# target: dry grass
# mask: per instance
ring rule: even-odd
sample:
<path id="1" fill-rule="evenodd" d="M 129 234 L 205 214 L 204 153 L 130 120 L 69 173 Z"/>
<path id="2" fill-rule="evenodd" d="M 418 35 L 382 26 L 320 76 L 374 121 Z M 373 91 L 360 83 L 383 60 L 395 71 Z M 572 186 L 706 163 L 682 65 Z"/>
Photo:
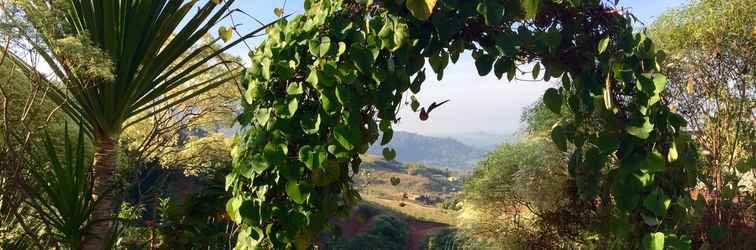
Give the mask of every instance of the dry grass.
<path id="1" fill-rule="evenodd" d="M 415 220 L 426 221 L 452 225 L 456 225 L 457 221 L 456 217 L 457 212 L 450 210 L 446 210 L 436 207 L 425 206 L 414 202 L 404 201 L 405 205 L 404 207 L 400 206 L 401 200 L 382 198 L 370 195 L 363 195 L 363 200 L 370 203 L 390 211 L 401 214 Z"/>

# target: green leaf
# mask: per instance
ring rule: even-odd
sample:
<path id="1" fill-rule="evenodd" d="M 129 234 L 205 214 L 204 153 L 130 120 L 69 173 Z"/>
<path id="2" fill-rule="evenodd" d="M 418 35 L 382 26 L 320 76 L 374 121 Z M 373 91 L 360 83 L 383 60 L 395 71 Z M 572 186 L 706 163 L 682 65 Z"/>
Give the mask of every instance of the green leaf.
<path id="1" fill-rule="evenodd" d="M 322 108 L 328 113 L 331 114 L 339 110 L 339 107 L 337 103 L 334 103 L 339 101 L 335 100 L 332 100 L 333 97 L 328 95 L 325 93 L 321 93 L 320 98 Z"/>
<path id="2" fill-rule="evenodd" d="M 599 54 L 603 54 L 607 48 L 609 44 L 610 40 L 610 36 L 609 38 L 608 36 L 601 39 L 598 44 L 598 52 Z"/>
<path id="3" fill-rule="evenodd" d="M 500 57 L 496 62 L 494 65 L 494 73 L 497 78 L 497 79 L 501 79 L 508 69 L 508 61 L 509 59 L 505 57 Z"/>
<path id="4" fill-rule="evenodd" d="M 441 50 L 436 53 L 435 53 L 429 58 L 429 62 L 431 66 L 435 73 L 439 74 L 443 74 L 443 70 L 445 69 L 448 64 L 448 53 L 442 50 Z"/>
<path id="5" fill-rule="evenodd" d="M 334 128 L 334 134 L 335 138 L 339 143 L 343 147 L 348 150 L 352 150 L 355 148 L 356 140 L 352 136 L 348 129 L 342 126 L 341 126 Z"/>
<path id="6" fill-rule="evenodd" d="M 228 28 L 224 26 L 220 26 L 218 31 L 219 37 L 225 42 L 227 42 L 231 40 L 232 38 L 232 28 Z"/>
<path id="7" fill-rule="evenodd" d="M 392 161 L 394 160 L 396 156 L 396 152 L 394 149 L 388 148 L 384 148 L 383 151 L 383 155 L 384 159 L 388 161 Z"/>
<path id="8" fill-rule="evenodd" d="M 343 85 L 341 85 L 336 88 L 336 95 L 337 99 L 342 105 L 347 106 L 352 104 L 352 93 L 351 89 L 347 86 Z"/>
<path id="9" fill-rule="evenodd" d="M 255 100 L 258 94 L 258 88 L 256 82 L 250 82 L 248 85 L 247 89 L 244 96 L 247 103 L 253 103 Z"/>
<path id="10" fill-rule="evenodd" d="M 311 86 L 315 86 L 317 87 L 319 83 L 318 71 L 313 69 L 313 70 L 310 71 L 307 80 L 306 78 L 306 82 L 308 82 L 313 85 Z"/>
<path id="11" fill-rule="evenodd" d="M 658 73 L 656 73 L 653 78 L 654 85 L 655 89 L 654 88 L 654 93 L 659 94 L 663 91 L 666 86 L 667 82 L 667 78 L 665 75 Z"/>
<path id="12" fill-rule="evenodd" d="M 409 32 L 409 28 L 407 24 L 405 23 L 399 22 L 401 23 L 397 23 L 394 29 L 394 43 L 395 47 L 391 49 L 394 51 L 398 50 L 402 46 L 408 43 Z"/>
<path id="13" fill-rule="evenodd" d="M 412 93 L 416 94 L 420 91 L 422 83 L 425 81 L 426 77 L 425 73 L 425 69 L 422 69 L 424 70 L 418 72 L 416 76 L 410 86 L 410 91 L 411 89 Z"/>
<path id="14" fill-rule="evenodd" d="M 288 103 L 287 108 L 288 106 L 288 114 L 289 116 L 293 116 L 296 112 L 298 109 L 298 99 L 296 98 L 292 98 Z"/>
<path id="15" fill-rule="evenodd" d="M 302 84 L 297 82 L 291 82 L 287 88 L 287 94 L 290 95 L 300 95 L 304 93 L 304 90 Z"/>
<path id="16" fill-rule="evenodd" d="M 320 57 L 326 56 L 329 51 L 331 46 L 331 40 L 329 37 L 325 36 L 321 38 L 321 39 L 319 47 L 319 53 Z"/>
<path id="17" fill-rule="evenodd" d="M 413 112 L 417 112 L 418 107 L 419 109 L 420 104 L 417 100 L 415 96 L 413 94 L 411 97 L 411 108 Z"/>
<path id="18" fill-rule="evenodd" d="M 304 195 L 301 193 L 299 185 L 296 181 L 291 180 L 287 182 L 286 192 L 287 194 L 290 199 L 291 200 L 298 204 L 300 204 L 304 203 L 305 199 Z"/>
<path id="19" fill-rule="evenodd" d="M 657 189 L 653 191 L 644 199 L 643 204 L 644 208 L 652 212 L 657 218 L 661 218 L 665 216 L 671 204 L 671 198 L 664 193 L 664 192 Z"/>
<path id="20" fill-rule="evenodd" d="M 265 145 L 263 149 L 263 156 L 264 160 L 270 163 L 275 165 L 280 164 L 284 162 L 286 158 L 286 145 L 270 142 Z"/>
<path id="21" fill-rule="evenodd" d="M 270 117 L 271 110 L 268 108 L 260 108 L 255 111 L 255 118 L 259 126 L 265 126 L 267 123 Z"/>
<path id="22" fill-rule="evenodd" d="M 482 54 L 475 60 L 475 65 L 480 76 L 484 76 L 488 74 L 489 74 L 492 69 L 492 65 L 495 58 L 492 56 L 488 54 Z"/>
<path id="23" fill-rule="evenodd" d="M 381 42 L 381 48 L 384 49 L 393 49 L 394 45 L 394 37 L 393 33 L 394 33 L 393 29 L 394 29 L 392 20 L 390 19 L 384 19 L 384 24 L 380 31 L 379 30 L 378 37 L 380 38 Z"/>
<path id="24" fill-rule="evenodd" d="M 642 167 L 642 169 L 647 170 L 653 172 L 662 172 L 666 170 L 666 162 L 662 154 L 655 150 L 649 154 L 646 159 Z"/>
<path id="25" fill-rule="evenodd" d="M 314 39 L 310 39 L 308 42 L 308 47 L 310 54 L 311 54 L 316 57 L 317 57 L 321 54 L 320 53 L 321 40 Z"/>
<path id="26" fill-rule="evenodd" d="M 304 163 L 307 168 L 311 170 L 317 167 L 315 159 L 315 155 L 310 145 L 306 145 L 301 147 L 298 153 L 299 159 L 300 161 Z"/>
<path id="27" fill-rule="evenodd" d="M 243 200 L 241 197 L 235 196 L 228 200 L 226 204 L 226 210 L 230 218 L 236 223 L 241 223 L 242 218 L 239 212 L 239 208 L 241 207 Z"/>
<path id="28" fill-rule="evenodd" d="M 357 45 L 353 44 L 349 52 L 354 63 L 357 69 L 362 73 L 366 73 L 371 72 L 373 65 L 374 60 L 371 54 L 367 49 Z"/>
<path id="29" fill-rule="evenodd" d="M 338 45 L 337 57 L 341 57 L 346 51 L 346 43 L 342 42 L 339 42 Z"/>
<path id="30" fill-rule="evenodd" d="M 396 186 L 400 184 L 401 183 L 401 179 L 397 177 L 391 177 L 390 179 L 390 183 L 394 186 Z"/>
<path id="31" fill-rule="evenodd" d="M 414 17 L 422 21 L 428 20 L 431 15 L 436 4 L 437 0 L 406 0 L 405 4 L 407 8 Z"/>
<path id="32" fill-rule="evenodd" d="M 270 80 L 272 76 L 271 75 L 271 69 L 272 63 L 270 58 L 264 58 L 261 62 L 262 70 L 262 74 L 264 79 L 266 80 Z"/>
<path id="33" fill-rule="evenodd" d="M 540 63 L 536 62 L 532 70 L 532 75 L 533 79 L 537 79 L 540 74 L 541 67 Z"/>
<path id="34" fill-rule="evenodd" d="M 654 128 L 654 125 L 650 123 L 648 117 L 643 117 L 642 121 L 640 120 L 636 120 L 632 122 L 625 129 L 628 134 L 632 135 L 641 139 L 647 139 Z"/>
<path id="35" fill-rule="evenodd" d="M 381 129 L 383 133 L 381 137 L 381 145 L 385 145 L 389 143 L 393 137 L 393 129 L 389 128 L 383 128 Z"/>
<path id="36" fill-rule="evenodd" d="M 549 88 L 545 93 L 543 97 L 543 99 L 544 103 L 549 110 L 556 114 L 560 114 L 562 105 L 562 97 L 558 90 L 554 88 Z"/>
<path id="37" fill-rule="evenodd" d="M 567 150 L 567 139 L 565 133 L 565 129 L 561 126 L 557 124 L 552 129 L 551 133 L 551 137 L 554 142 L 560 150 L 565 151 Z"/>
<path id="38" fill-rule="evenodd" d="M 668 152 L 667 156 L 667 160 L 670 162 L 673 162 L 677 160 L 679 156 L 678 155 L 677 147 L 676 144 L 677 144 L 675 140 L 672 140 L 671 145 Z"/>
<path id="39" fill-rule="evenodd" d="M 664 248 L 665 235 L 661 232 L 656 232 L 654 233 L 650 233 L 644 236 L 642 240 L 642 242 L 644 249 L 649 250 L 663 250 Z"/>
<path id="40" fill-rule="evenodd" d="M 321 119 L 320 114 L 306 114 L 302 116 L 304 117 L 300 120 L 300 126 L 302 127 L 306 134 L 316 134 L 320 129 Z"/>

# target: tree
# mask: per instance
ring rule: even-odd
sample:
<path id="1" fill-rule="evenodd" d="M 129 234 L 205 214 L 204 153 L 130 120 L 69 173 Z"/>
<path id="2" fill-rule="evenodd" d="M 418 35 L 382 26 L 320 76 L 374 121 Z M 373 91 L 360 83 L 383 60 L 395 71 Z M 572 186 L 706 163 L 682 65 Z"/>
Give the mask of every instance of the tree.
<path id="1" fill-rule="evenodd" d="M 158 160 L 165 167 L 180 167 L 194 164 L 197 157 L 203 155 L 197 154 L 190 157 L 181 151 L 194 150 L 188 148 L 197 140 L 203 140 L 204 135 L 219 133 L 221 129 L 231 128 L 240 109 L 239 99 L 243 94 L 240 90 L 238 79 L 234 79 L 205 92 L 187 99 L 183 102 L 166 109 L 162 109 L 162 105 L 154 107 L 153 110 L 144 111 L 148 118 L 131 126 L 122 133 L 122 142 L 129 162 L 137 164 L 147 161 Z M 227 61 L 239 62 L 225 67 L 218 67 L 194 78 L 189 80 L 186 85 L 191 86 L 222 74 L 238 74 L 241 70 L 241 60 L 225 54 L 220 55 Z M 207 143 L 197 143 L 201 146 Z M 182 91 L 178 89 L 171 92 Z M 154 110 L 162 110 L 155 113 Z"/>
<path id="2" fill-rule="evenodd" d="M 753 27 L 756 23 L 756 2 L 744 0 L 700 0 L 691 2 L 679 9 L 666 12 L 651 26 L 652 35 L 658 42 L 658 46 L 666 52 L 664 70 L 670 80 L 670 86 L 666 92 L 667 99 L 687 121 L 695 142 L 703 152 L 700 160 L 702 189 L 697 201 L 706 206 L 699 206 L 698 212 L 703 216 L 696 239 L 700 243 L 707 243 L 716 248 L 742 248 L 754 243 L 741 240 L 750 236 L 741 235 L 748 224 L 748 208 L 753 206 L 754 183 L 747 183 L 753 180 L 756 155 L 756 73 L 756 31 Z"/>
<path id="3" fill-rule="evenodd" d="M 479 162 L 472 176 L 467 179 L 463 188 L 464 206 L 460 222 L 466 234 L 489 243 L 493 248 L 502 249 L 514 248 L 519 249 L 530 247 L 541 248 L 558 247 L 553 245 L 543 245 L 533 246 L 539 237 L 546 238 L 552 236 L 552 232 L 543 231 L 534 236 L 537 224 L 543 220 L 542 216 L 562 208 L 563 204 L 571 198 L 566 190 L 568 186 L 568 175 L 566 165 L 566 156 L 551 142 L 542 137 L 533 136 L 514 144 L 505 144 L 498 147 L 483 160 Z M 557 243 L 564 247 L 572 242 L 562 239 L 543 243 Z"/>
<path id="4" fill-rule="evenodd" d="M 82 249 L 103 249 L 113 228 L 114 211 L 118 204 L 109 190 L 115 172 L 118 141 L 124 129 L 145 119 L 151 114 L 173 106 L 236 77 L 236 74 L 220 74 L 205 81 L 187 86 L 188 81 L 208 71 L 232 62 L 216 57 L 223 51 L 263 30 L 259 29 L 215 51 L 211 45 L 221 39 L 214 39 L 203 45 L 199 45 L 202 38 L 226 16 L 233 1 L 209 1 L 200 7 L 195 14 L 189 14 L 197 1 L 185 3 L 179 0 L 163 1 L 134 1 L 130 0 L 102 1 L 60 0 L 47 2 L 31 0 L 27 1 L 15 1 L 3 8 L 6 15 L 18 19 L 21 25 L 17 30 L 44 60 L 56 77 L 48 80 L 53 92 L 49 95 L 69 115 L 82 122 L 94 141 L 96 152 L 93 166 L 94 174 L 94 195 L 97 199 L 96 207 L 89 221 L 88 232 Z M 37 77 L 45 76 L 16 55 L 13 61 L 29 75 Z M 227 28 L 221 34 L 224 40 L 230 37 Z M 11 15 L 10 10 L 20 10 L 21 15 Z"/>

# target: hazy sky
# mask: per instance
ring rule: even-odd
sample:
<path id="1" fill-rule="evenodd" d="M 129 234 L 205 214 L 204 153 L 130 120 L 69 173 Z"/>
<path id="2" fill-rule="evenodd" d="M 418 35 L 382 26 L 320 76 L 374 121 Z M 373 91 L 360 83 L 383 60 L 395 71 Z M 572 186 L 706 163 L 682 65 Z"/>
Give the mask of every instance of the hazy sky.
<path id="1" fill-rule="evenodd" d="M 434 75 L 430 74 L 417 97 L 422 105 L 426 106 L 435 101 L 452 100 L 432 112 L 428 121 L 420 121 L 417 114 L 412 112 L 409 107 L 403 106 L 400 113 L 401 121 L 397 129 L 425 134 L 445 134 L 467 132 L 512 133 L 520 126 L 520 115 L 523 109 L 538 99 L 549 86 L 546 82 L 509 82 L 505 80 L 498 80 L 491 74 L 487 77 L 479 77 L 475 68 L 473 60 L 467 56 L 462 56 L 457 64 L 450 64 L 442 81 L 436 81 Z M 686 0 L 621 0 L 619 5 L 630 9 L 643 23 L 650 24 L 662 11 L 684 4 Z M 275 20 L 273 8 L 283 6 L 284 0 L 237 0 L 236 7 L 265 22 Z M 287 0 L 285 9 L 286 13 L 302 13 L 303 0 Z M 236 21 L 244 26 L 238 27 L 240 31 L 250 30 L 258 26 L 254 21 L 246 17 L 239 16 Z M 230 52 L 246 58 L 247 48 L 238 47 Z M 433 73 L 429 67 L 427 73 Z"/>

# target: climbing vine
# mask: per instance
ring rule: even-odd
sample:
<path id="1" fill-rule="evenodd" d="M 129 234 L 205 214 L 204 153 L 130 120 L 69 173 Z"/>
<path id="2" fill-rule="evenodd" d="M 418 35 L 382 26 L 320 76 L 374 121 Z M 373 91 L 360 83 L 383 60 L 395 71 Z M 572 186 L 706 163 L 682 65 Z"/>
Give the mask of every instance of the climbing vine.
<path id="1" fill-rule="evenodd" d="M 421 106 L 412 95 L 419 92 L 426 77 L 442 78 L 449 62 L 455 63 L 467 51 L 471 52 L 478 74 L 513 79 L 519 70 L 517 65 L 532 64 L 532 78 L 561 79 L 561 87 L 546 90 L 544 101 L 549 109 L 559 113 L 564 105 L 574 113 L 574 119 L 564 120 L 554 125 L 551 136 L 560 149 L 571 153 L 569 168 L 583 198 L 597 200 L 612 207 L 605 234 L 627 240 L 630 246 L 652 249 L 689 246 L 689 240 L 678 229 L 685 221 L 691 201 L 686 189 L 696 183 L 695 152 L 684 132 L 685 121 L 667 107 L 659 96 L 668 81 L 659 71 L 658 57 L 651 40 L 642 33 L 634 33 L 629 18 L 596 0 L 533 0 L 511 1 L 487 0 L 306 0 L 304 13 L 288 20 L 282 20 L 269 28 L 267 38 L 251 55 L 253 63 L 244 74 L 243 82 L 246 92 L 243 103 L 245 110 L 237 119 L 244 128 L 237 136 L 233 151 L 234 169 L 227 177 L 227 188 L 234 194 L 227 204 L 228 215 L 239 225 L 238 249 L 252 249 L 263 243 L 278 249 L 309 247 L 317 233 L 328 229 L 328 219 L 335 215 L 347 213 L 360 196 L 352 186 L 352 175 L 359 171 L 360 157 L 377 139 L 385 146 L 391 139 L 398 109 L 408 94 L 415 112 Z M 384 157 L 392 160 L 397 152 L 385 147 Z M 421 116 L 428 116 L 430 108 L 420 110 Z"/>

